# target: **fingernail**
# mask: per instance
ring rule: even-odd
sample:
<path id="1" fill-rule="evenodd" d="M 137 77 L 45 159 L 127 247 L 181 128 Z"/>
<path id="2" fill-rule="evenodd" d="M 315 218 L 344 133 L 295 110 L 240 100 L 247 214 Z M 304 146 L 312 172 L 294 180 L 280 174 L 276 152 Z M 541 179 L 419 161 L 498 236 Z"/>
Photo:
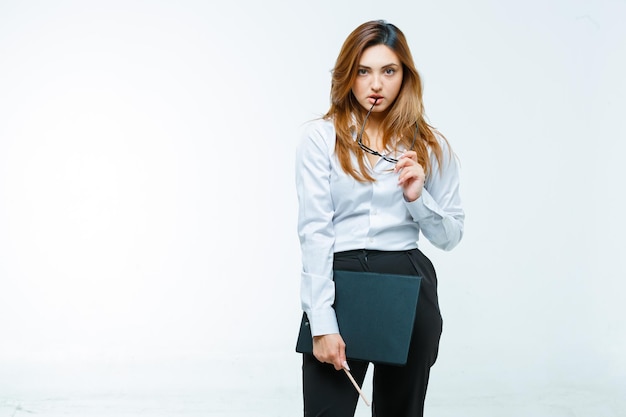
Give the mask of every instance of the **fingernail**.
<path id="1" fill-rule="evenodd" d="M 350 370 L 350 369 L 348 365 L 347 361 L 344 361 L 342 364 L 344 368 L 348 370 L 349 372 Z"/>

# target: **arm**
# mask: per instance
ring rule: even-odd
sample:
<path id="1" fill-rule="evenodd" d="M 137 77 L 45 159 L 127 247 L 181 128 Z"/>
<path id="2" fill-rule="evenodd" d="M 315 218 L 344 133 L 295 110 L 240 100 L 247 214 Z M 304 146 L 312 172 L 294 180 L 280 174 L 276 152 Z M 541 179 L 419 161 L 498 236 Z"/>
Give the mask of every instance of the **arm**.
<path id="1" fill-rule="evenodd" d="M 331 166 L 330 159 L 333 153 L 334 137 L 332 141 L 327 140 L 323 130 L 309 127 L 302 136 L 296 150 L 296 185 L 299 205 L 298 220 L 298 231 L 302 254 L 301 291 L 301 304 L 309 319 L 313 338 L 313 354 L 319 361 L 333 364 L 339 371 L 345 362 L 345 344 L 339 333 L 335 312 L 333 307 L 335 292 L 332 276 L 334 240 L 334 230 L 332 221 L 334 212 L 330 189 Z"/>
<path id="2" fill-rule="evenodd" d="M 296 185 L 299 205 L 298 218 L 298 233 L 300 241 L 302 257 L 301 288 L 301 297 L 302 307 L 311 322 L 312 336 L 338 332 L 336 317 L 332 305 L 334 301 L 334 284 L 332 275 L 334 236 L 332 220 L 334 211 L 330 191 L 330 156 L 332 152 L 322 132 L 313 125 L 306 129 L 296 149 Z"/>
<path id="3" fill-rule="evenodd" d="M 423 235 L 435 246 L 444 250 L 451 250 L 459 243 L 463 235 L 465 215 L 461 205 L 460 189 L 460 170 L 459 163 L 456 157 L 451 151 L 445 140 L 440 140 L 443 154 L 442 163 L 440 167 L 434 155 L 430 157 L 432 170 L 419 198 L 411 202 L 406 202 L 407 207 L 414 221 L 418 222 Z"/>

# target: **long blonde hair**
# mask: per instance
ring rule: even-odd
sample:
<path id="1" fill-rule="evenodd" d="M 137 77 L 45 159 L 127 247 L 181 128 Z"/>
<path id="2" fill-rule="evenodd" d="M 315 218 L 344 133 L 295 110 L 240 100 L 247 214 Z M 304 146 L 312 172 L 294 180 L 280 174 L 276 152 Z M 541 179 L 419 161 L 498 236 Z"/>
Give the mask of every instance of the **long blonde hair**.
<path id="1" fill-rule="evenodd" d="M 422 97 L 422 84 L 404 34 L 395 26 L 382 20 L 376 20 L 361 24 L 348 36 L 342 47 L 332 72 L 331 95 L 331 106 L 323 118 L 329 120 L 333 120 L 336 132 L 336 140 L 335 151 L 342 167 L 345 172 L 361 182 L 375 182 L 365 164 L 365 156 L 354 139 L 353 123 L 363 124 L 366 112 L 352 93 L 352 87 L 356 78 L 360 59 L 364 50 L 370 47 L 382 44 L 387 46 L 396 53 L 403 67 L 403 78 L 400 92 L 383 121 L 383 147 L 393 149 L 398 147 L 411 148 L 417 124 L 419 134 L 414 146 L 418 159 L 428 176 L 431 169 L 428 148 L 433 152 L 441 167 L 442 151 L 436 136 L 434 128 L 425 121 Z M 351 153 L 362 156 L 358 160 L 358 168 L 353 167 L 351 160 Z"/>

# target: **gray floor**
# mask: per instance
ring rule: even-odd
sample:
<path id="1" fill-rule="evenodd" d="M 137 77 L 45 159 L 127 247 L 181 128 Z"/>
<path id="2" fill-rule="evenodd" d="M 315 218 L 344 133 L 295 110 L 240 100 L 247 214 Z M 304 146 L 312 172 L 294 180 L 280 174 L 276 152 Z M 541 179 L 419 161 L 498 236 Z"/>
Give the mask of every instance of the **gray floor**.
<path id="1" fill-rule="evenodd" d="M 41 416 L 45 417 L 68 416 L 84 417 L 131 416 L 238 417 L 242 416 L 271 417 L 295 417 L 301 415 L 299 358 L 291 356 L 282 360 L 238 356 L 211 361 L 162 361 L 151 363 L 139 361 L 131 365 L 112 362 L 103 364 L 0 364 L 0 417 Z M 609 387 L 558 386 L 524 387 L 513 390 L 481 382 L 478 377 L 475 385 L 460 388 L 434 372 L 429 391 L 426 416 L 434 417 L 626 417 L 626 401 L 617 389 Z M 370 409 L 360 400 L 356 417 L 370 416 Z M 363 388 L 367 394 L 371 388 L 369 374 Z"/>

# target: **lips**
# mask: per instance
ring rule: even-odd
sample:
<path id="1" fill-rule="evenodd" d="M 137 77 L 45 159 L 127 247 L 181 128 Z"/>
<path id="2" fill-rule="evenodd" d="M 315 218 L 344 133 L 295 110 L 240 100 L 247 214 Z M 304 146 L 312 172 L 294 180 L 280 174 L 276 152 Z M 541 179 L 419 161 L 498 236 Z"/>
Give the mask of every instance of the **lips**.
<path id="1" fill-rule="evenodd" d="M 377 104 L 381 102 L 383 98 L 383 96 L 377 95 L 372 95 L 368 97 L 369 101 L 373 104 L 375 103 Z"/>

